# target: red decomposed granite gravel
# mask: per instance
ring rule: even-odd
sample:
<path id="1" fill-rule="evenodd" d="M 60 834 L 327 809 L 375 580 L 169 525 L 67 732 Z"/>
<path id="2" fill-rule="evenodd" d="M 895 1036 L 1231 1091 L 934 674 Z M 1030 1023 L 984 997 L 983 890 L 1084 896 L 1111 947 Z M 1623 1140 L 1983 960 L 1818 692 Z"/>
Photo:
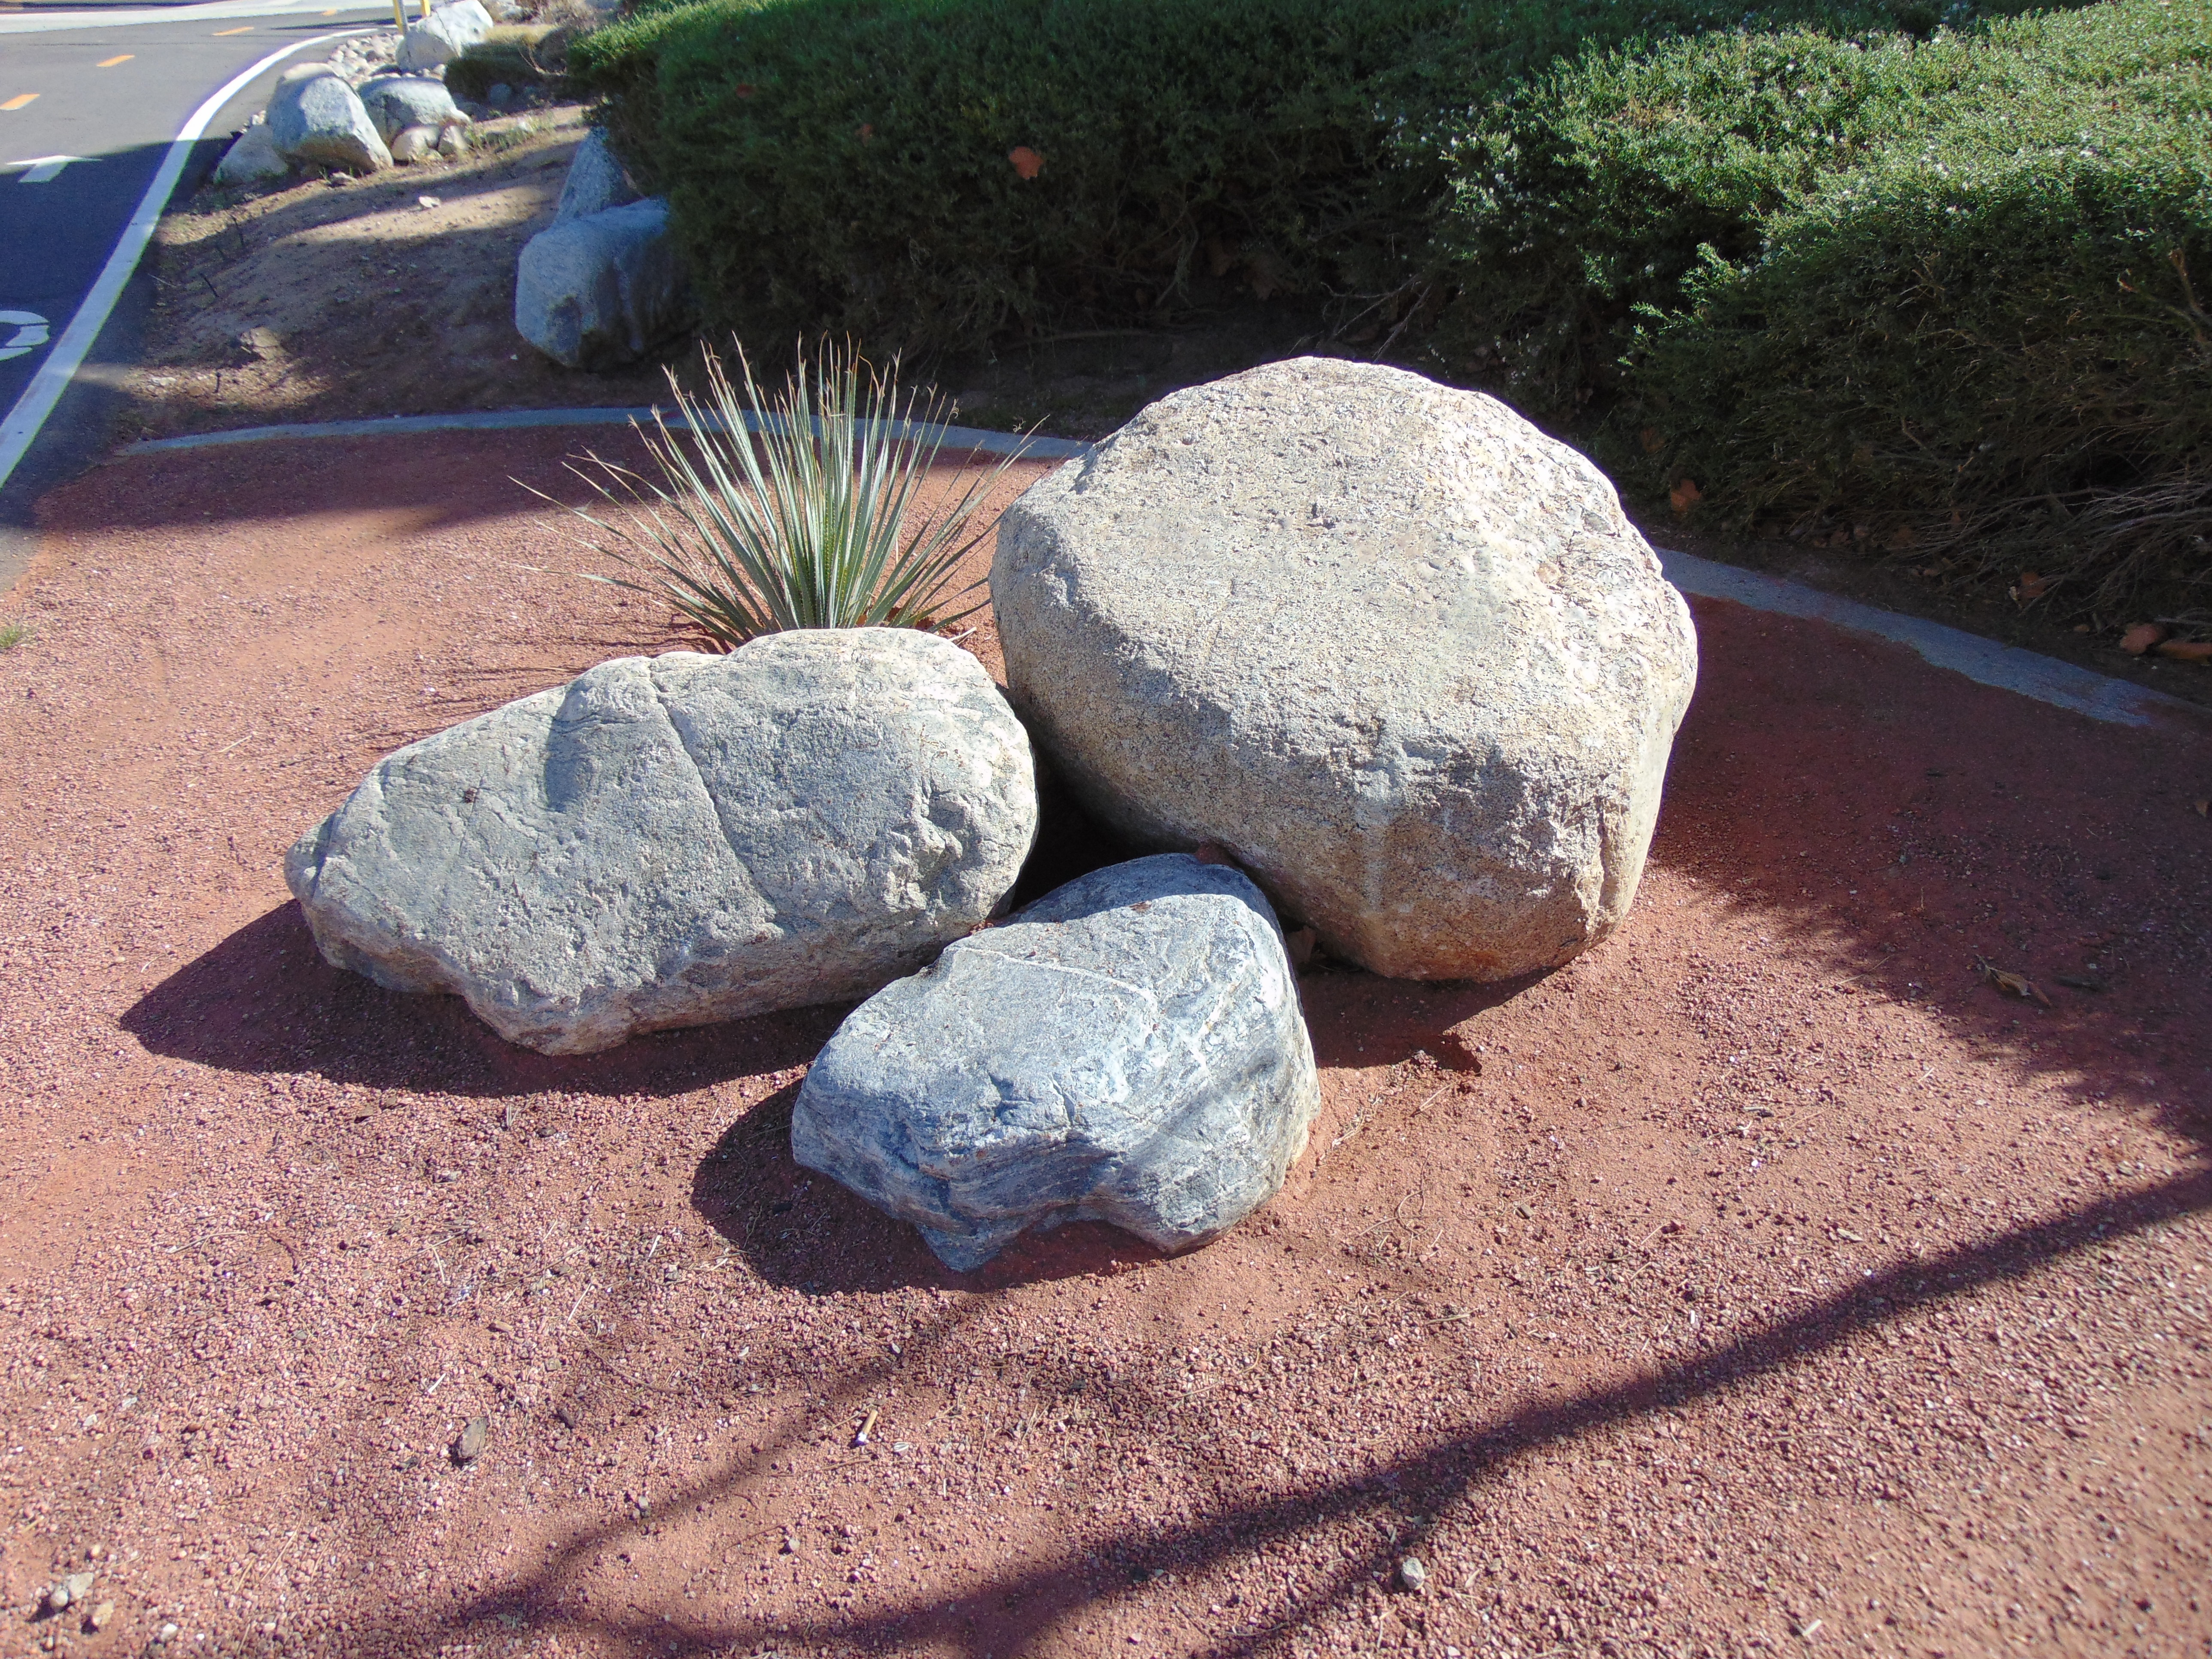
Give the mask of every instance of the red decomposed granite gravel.
<path id="1" fill-rule="evenodd" d="M 398 997 L 323 965 L 280 878 L 283 849 L 391 747 L 617 653 L 672 642 L 654 605 L 592 584 L 510 474 L 559 492 L 570 433 L 265 446 L 113 465 L 49 498 L 43 554 L 0 610 L 33 629 L 0 671 L 0 1653 L 1063 1656 L 2030 1654 L 2203 1656 L 2212 1628 L 2212 1185 L 2204 1145 L 2212 1023 L 2212 744 L 2202 732 L 2109 728 L 1927 669 L 1905 652 L 1809 624 L 1701 603 L 1702 672 L 1642 896 L 1620 934 L 1564 971 L 1503 988 L 1395 984 L 1324 964 L 1302 981 L 1328 1103 L 1312 1146 L 1280 1198 L 1212 1247 L 1170 1261 L 1097 1225 L 1024 1241 L 971 1278 L 788 1157 L 793 1093 L 840 1009 L 658 1036 L 566 1061 L 507 1048 L 452 1000 Z"/>

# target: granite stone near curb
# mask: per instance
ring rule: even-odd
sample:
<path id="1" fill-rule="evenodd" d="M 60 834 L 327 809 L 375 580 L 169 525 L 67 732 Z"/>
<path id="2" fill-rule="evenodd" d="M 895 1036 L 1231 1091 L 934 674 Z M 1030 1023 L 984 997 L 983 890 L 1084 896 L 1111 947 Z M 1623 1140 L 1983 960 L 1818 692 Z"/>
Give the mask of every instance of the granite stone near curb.
<path id="1" fill-rule="evenodd" d="M 384 138 L 353 88 L 329 64 L 307 64 L 287 70 L 280 76 L 267 108 L 266 121 L 276 151 L 291 162 L 359 173 L 376 172 L 393 164 Z"/>
<path id="2" fill-rule="evenodd" d="M 488 36 L 495 26 L 493 17 L 477 0 L 453 0 L 434 8 L 428 17 L 410 25 L 401 40 L 396 58 L 397 67 L 404 72 L 434 70 L 447 64 Z"/>
<path id="3" fill-rule="evenodd" d="M 402 749 L 375 766 L 343 805 L 301 839 L 287 860 L 286 877 L 327 960 L 399 991 L 455 993 L 507 1040 L 550 1054 L 593 1053 L 641 1032 L 864 996 L 925 964 L 1003 906 L 1029 850 L 1037 822 L 1028 738 L 977 660 L 950 641 L 911 629 L 871 629 L 778 633 L 720 658 L 686 653 L 621 659 Z"/>
<path id="4" fill-rule="evenodd" d="M 214 181 L 220 185 L 241 185 L 289 175 L 290 165 L 276 150 L 273 130 L 264 119 L 246 127 L 226 151 L 213 173 Z"/>
<path id="5" fill-rule="evenodd" d="M 575 150 L 557 203 L 556 224 L 635 203 L 640 196 L 608 143 L 603 129 L 593 127 Z"/>
<path id="6" fill-rule="evenodd" d="M 1003 923 L 950 945 L 930 969 L 882 989 L 849 1016 L 810 1069 L 793 1109 L 793 1153 L 895 1217 L 915 1224 L 936 1255 L 957 1271 L 980 1267 L 1021 1231 L 1083 1218 L 1112 1222 L 1165 1251 L 1193 1246 L 1232 1225 L 1276 1192 L 1303 1148 L 1320 1100 L 1315 1061 L 1283 936 L 1262 893 L 1238 870 L 1171 854 L 1103 868 L 1058 889 Z"/>
<path id="7" fill-rule="evenodd" d="M 517 330 L 532 345 L 566 367 L 599 371 L 633 362 L 688 327 L 693 313 L 670 230 L 666 202 L 651 198 L 557 223 L 527 242 L 518 262 L 515 315 Z"/>
<path id="8" fill-rule="evenodd" d="M 373 77 L 360 84 L 356 94 L 388 144 L 410 127 L 429 127 L 434 133 L 447 125 L 466 125 L 469 119 L 459 109 L 442 81 L 426 75 L 389 75 Z"/>

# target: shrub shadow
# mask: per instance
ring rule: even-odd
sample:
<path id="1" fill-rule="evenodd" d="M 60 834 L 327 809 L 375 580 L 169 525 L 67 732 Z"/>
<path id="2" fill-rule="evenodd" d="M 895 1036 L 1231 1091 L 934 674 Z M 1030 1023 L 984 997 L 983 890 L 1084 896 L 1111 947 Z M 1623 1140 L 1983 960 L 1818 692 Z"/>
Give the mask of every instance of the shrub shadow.
<path id="1" fill-rule="evenodd" d="M 1450 1526 L 1512 1469 L 1594 1434 L 1734 1389 L 1750 1378 L 1814 1364 L 1859 1334 L 1881 1330 L 2080 1253 L 2212 1209 L 2212 1176 L 2198 1172 L 2146 1191 L 2090 1202 L 1850 1283 L 1793 1316 L 1765 1322 L 1697 1356 L 1632 1373 L 1553 1404 L 1462 1425 L 1378 1468 L 1307 1480 L 1293 1490 L 1214 1504 L 1189 1520 L 1130 1527 L 1111 1540 L 1083 1543 L 973 1583 L 951 1600 L 934 1592 L 866 1613 L 765 1620 L 665 1613 L 659 1605 L 609 1611 L 562 1595 L 562 1582 L 599 1552 L 651 1534 L 643 1516 L 581 1528 L 542 1564 L 453 1612 L 386 1628 L 404 1651 L 423 1651 L 492 1621 L 633 1651 L 704 1656 L 771 1643 L 846 1653 L 942 1652 L 970 1656 L 1036 1650 L 1071 1613 L 1107 1605 L 1164 1571 L 1186 1575 L 1347 1518 L 1381 1522 L 1374 1541 L 1302 1575 L 1299 1585 L 1270 1595 L 1245 1629 L 1218 1632 L 1207 1651 L 1224 1656 L 1282 1651 L 1320 1616 L 1358 1597 L 1440 1526 Z M 1035 1377 L 1039 1393 L 1134 1417 L 1162 1408 L 1142 1383 L 1091 1371 L 1064 1353 Z M 671 1511 L 741 1498 L 783 1445 L 774 1443 L 677 1492 Z M 832 1411 L 880 1389 L 896 1361 L 840 1378 Z M 912 1344 L 918 1358 L 988 1303 L 979 1298 L 930 1322 Z"/>

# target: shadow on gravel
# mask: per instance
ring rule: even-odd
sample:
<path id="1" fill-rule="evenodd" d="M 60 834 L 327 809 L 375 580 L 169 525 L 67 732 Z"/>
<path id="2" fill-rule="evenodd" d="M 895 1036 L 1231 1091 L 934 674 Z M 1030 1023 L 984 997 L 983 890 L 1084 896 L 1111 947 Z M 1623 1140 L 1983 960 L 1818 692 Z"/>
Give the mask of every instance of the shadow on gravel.
<path id="1" fill-rule="evenodd" d="M 790 1125 L 798 1084 L 769 1096 L 733 1122 L 695 1173 L 690 1198 L 694 1210 L 732 1246 L 763 1282 L 810 1294 L 882 1293 L 911 1287 L 988 1291 L 1032 1283 L 1123 1272 L 1162 1259 L 1161 1254 L 1120 1229 L 1099 1223 L 1073 1223 L 1048 1232 L 1021 1235 L 980 1271 L 960 1274 L 944 1267 L 912 1226 L 888 1217 L 832 1180 L 797 1164 L 791 1153 Z"/>
<path id="2" fill-rule="evenodd" d="M 2136 1194 L 2106 1199 L 1871 1276 L 1791 1318 L 1769 1323 L 1687 1362 L 1658 1369 L 1518 1416 L 1471 1423 L 1384 1467 L 1210 1512 L 1189 1522 L 1127 1532 L 1096 1550 L 1072 1544 L 1060 1554 L 975 1583 L 957 1601 L 907 1601 L 872 1615 L 766 1623 L 690 1621 L 658 1606 L 614 1613 L 563 1598 L 562 1580 L 599 1552 L 650 1534 L 644 1519 L 584 1531 L 509 1589 L 466 1603 L 447 1621 L 390 1626 L 383 1633 L 401 1651 L 427 1651 L 494 1621 L 637 1652 L 703 1656 L 785 1644 L 842 1653 L 949 1652 L 976 1656 L 1026 1652 L 1073 1613 L 1095 1608 L 1161 1572 L 1199 1570 L 1272 1540 L 1347 1518 L 1385 1523 L 1381 1542 L 1339 1559 L 1287 1603 L 1261 1610 L 1260 1623 L 1239 1632 L 1218 1632 L 1209 1652 L 1238 1656 L 1279 1649 L 1328 1606 L 1345 1601 L 1420 1548 L 1424 1536 L 1520 1462 L 1592 1432 L 1814 1361 L 1852 1337 L 2085 1249 L 2212 1209 L 2212 1173 L 2198 1173 Z M 1100 1411 L 1139 1413 L 1164 1407 L 1106 1376 L 1085 1376 L 1052 1358 L 1036 1374 L 1038 1390 L 1085 1395 Z M 660 1513 L 700 1510 L 741 1493 L 783 1447 L 768 1443 L 738 1466 L 675 1492 Z M 899 1364 L 890 1358 L 872 1371 L 840 1379 L 831 1413 L 881 1388 Z M 965 1316 L 957 1310 L 926 1326 L 908 1358 L 918 1358 Z"/>
<path id="3" fill-rule="evenodd" d="M 458 997 L 398 994 L 328 965 L 316 948 L 297 903 L 289 902 L 240 929 L 149 990 L 120 1022 L 149 1052 L 239 1073 L 317 1075 L 338 1084 L 488 1097 L 554 1091 L 587 1095 L 669 1097 L 809 1061 L 842 1017 L 843 1006 L 804 1010 L 688 1030 L 652 1034 L 596 1055 L 554 1058 L 509 1044 L 477 1018 Z"/>
<path id="4" fill-rule="evenodd" d="M 2212 838 L 2194 803 L 2212 795 L 2212 748 L 2172 734 L 2105 725 L 1933 668 L 1905 647 L 1724 602 L 1697 600 L 1700 686 L 1675 742 L 1651 865 L 1686 878 L 1706 902 L 1751 918 L 1772 956 L 1819 963 L 1840 990 L 1917 1006 L 1951 1023 L 1949 1039 L 2017 1076 L 2052 1079 L 2076 1099 L 2107 1110 L 2139 1110 L 2200 1141 L 2206 1134 L 2204 1079 L 2212 1063 L 2212 986 L 2203 942 L 2212 933 Z M 1492 985 L 1414 984 L 1346 970 L 1304 981 L 1309 1022 L 1323 1066 L 1385 1066 L 1424 1050 L 1447 1064 L 1463 1064 L 1488 1014 L 1552 975 Z M 1560 988 L 1636 975 L 1637 930 L 1663 946 L 1666 922 L 1644 898 L 1620 937 L 1557 973 Z M 1763 963 L 1751 957 L 1698 964 L 1686 985 L 1755 1001 Z M 2027 975 L 2045 1000 L 2006 994 L 1977 963 Z M 1612 1033 L 1590 1029 L 1589 1050 L 1602 1050 Z"/>

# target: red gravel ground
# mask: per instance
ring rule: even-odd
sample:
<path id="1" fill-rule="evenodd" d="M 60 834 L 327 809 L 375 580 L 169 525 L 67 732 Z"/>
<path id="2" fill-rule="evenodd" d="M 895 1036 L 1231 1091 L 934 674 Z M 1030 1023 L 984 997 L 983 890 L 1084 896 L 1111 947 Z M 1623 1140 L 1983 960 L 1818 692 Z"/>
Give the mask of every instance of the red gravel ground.
<path id="1" fill-rule="evenodd" d="M 642 1040 L 606 1055 L 559 1061 L 504 1047 L 453 1001 L 396 997 L 322 964 L 281 884 L 280 854 L 382 751 L 665 633 L 653 608 L 556 574 L 573 560 L 507 475 L 557 489 L 564 433 L 258 447 L 112 465 L 51 498 L 43 557 L 0 608 L 36 630 L 0 663 L 0 1650 L 189 1654 L 1231 1655 L 2205 1654 L 2212 1626 L 2212 1187 L 2204 1139 L 2212 1061 L 2212 733 L 2108 728 L 1929 670 L 1902 651 L 1808 624 L 1699 604 L 1704 669 L 1643 895 L 1621 934 L 1566 970 L 1508 987 L 1410 986 L 1324 966 L 1304 981 L 1328 1104 L 1314 1145 L 1280 1198 L 1212 1247 L 1169 1261 L 1101 1226 L 1021 1243 L 979 1276 L 947 1275 L 914 1237 L 790 1162 L 789 1104 L 837 1009 Z M 64 1613 L 36 1616 L 49 1584 L 88 1566 L 93 1587 Z M 1978 975 L 1977 953 L 2049 996 L 2021 1000 Z M 489 1439 L 465 1467 L 448 1449 L 480 1417 Z M 1066 823 L 1051 831 L 1067 869 L 1087 854 Z"/>

